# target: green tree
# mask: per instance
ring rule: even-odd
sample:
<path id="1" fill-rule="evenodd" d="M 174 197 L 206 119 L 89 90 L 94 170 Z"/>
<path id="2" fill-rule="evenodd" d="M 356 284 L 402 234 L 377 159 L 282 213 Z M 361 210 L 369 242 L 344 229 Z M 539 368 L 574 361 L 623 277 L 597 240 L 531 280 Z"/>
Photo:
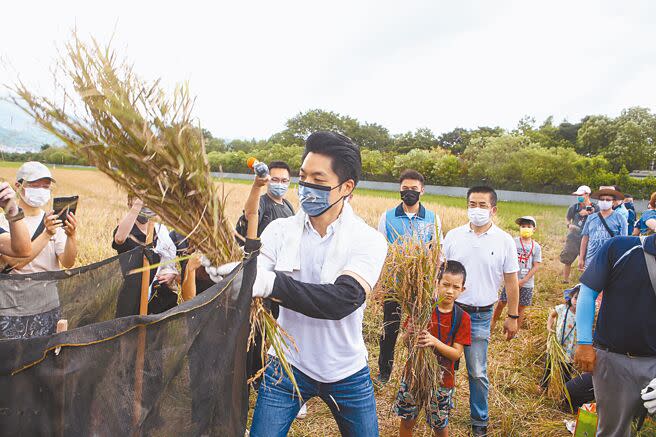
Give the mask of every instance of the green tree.
<path id="1" fill-rule="evenodd" d="M 410 131 L 402 134 L 394 135 L 394 145 L 393 150 L 398 153 L 406 153 L 414 149 L 429 150 L 440 147 L 440 143 L 431 130 L 427 128 L 420 128 L 412 132 Z"/>
<path id="2" fill-rule="evenodd" d="M 577 133 L 576 152 L 585 156 L 594 156 L 599 154 L 608 149 L 609 145 L 614 139 L 616 134 L 614 121 L 609 117 L 602 115 L 587 116 Z"/>
<path id="3" fill-rule="evenodd" d="M 653 163 L 656 151 L 656 118 L 648 108 L 634 107 L 622 111 L 621 115 L 615 119 L 615 135 L 603 154 L 611 161 L 614 170 L 618 171 L 624 166 L 630 171 L 637 169 L 646 169 Z"/>

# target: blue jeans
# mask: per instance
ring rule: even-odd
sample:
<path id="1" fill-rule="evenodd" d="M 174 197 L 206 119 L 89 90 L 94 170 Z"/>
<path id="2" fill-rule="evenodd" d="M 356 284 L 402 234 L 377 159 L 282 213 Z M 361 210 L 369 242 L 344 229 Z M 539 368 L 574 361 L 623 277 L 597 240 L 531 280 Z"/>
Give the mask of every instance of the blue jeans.
<path id="1" fill-rule="evenodd" d="M 488 399 L 489 381 L 487 375 L 487 356 L 490 333 L 490 328 L 492 317 L 492 310 L 484 312 L 470 314 L 471 322 L 471 345 L 464 348 L 470 391 L 470 410 L 472 425 L 481 426 L 487 426 L 488 418 Z"/>
<path id="2" fill-rule="evenodd" d="M 276 358 L 270 358 L 272 361 L 265 371 L 259 390 L 250 432 L 250 437 L 279 437 L 286 436 L 303 402 L 318 396 L 328 405 L 337 423 L 342 436 L 373 437 L 379 434 L 373 386 L 368 366 L 340 381 L 333 383 L 320 383 L 293 367 L 293 372 L 302 397 L 302 402 L 294 390 L 291 381 L 285 374 Z"/>

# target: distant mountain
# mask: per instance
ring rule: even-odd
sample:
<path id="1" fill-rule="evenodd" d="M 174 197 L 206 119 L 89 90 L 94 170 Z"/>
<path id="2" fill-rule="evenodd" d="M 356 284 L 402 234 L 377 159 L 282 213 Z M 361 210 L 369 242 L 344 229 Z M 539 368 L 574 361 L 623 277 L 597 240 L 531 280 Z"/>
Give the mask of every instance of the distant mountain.
<path id="1" fill-rule="evenodd" d="M 0 99 L 0 151 L 17 152 L 39 151 L 43 144 L 61 145 L 61 142 L 55 137 L 37 125 L 21 110 L 11 103 Z"/>

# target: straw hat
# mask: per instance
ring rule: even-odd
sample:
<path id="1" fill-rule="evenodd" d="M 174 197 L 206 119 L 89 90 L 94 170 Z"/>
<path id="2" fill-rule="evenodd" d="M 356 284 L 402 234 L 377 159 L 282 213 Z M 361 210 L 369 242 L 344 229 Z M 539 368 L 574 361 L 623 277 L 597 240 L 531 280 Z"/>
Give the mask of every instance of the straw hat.
<path id="1" fill-rule="evenodd" d="M 590 198 L 598 199 L 602 196 L 613 196 L 617 200 L 623 200 L 625 196 L 613 186 L 600 186 L 599 190 L 591 194 Z"/>

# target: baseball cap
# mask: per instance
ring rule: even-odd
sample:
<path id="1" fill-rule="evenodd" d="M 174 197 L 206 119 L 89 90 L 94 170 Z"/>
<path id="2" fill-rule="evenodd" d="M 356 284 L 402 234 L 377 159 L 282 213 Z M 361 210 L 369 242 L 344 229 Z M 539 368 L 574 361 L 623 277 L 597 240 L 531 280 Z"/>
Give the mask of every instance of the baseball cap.
<path id="1" fill-rule="evenodd" d="M 591 194 L 591 190 L 589 186 L 583 185 L 581 186 L 579 186 L 577 190 L 571 194 L 576 195 Z"/>
<path id="2" fill-rule="evenodd" d="M 527 221 L 532 223 L 534 227 L 537 227 L 537 223 L 535 218 L 532 216 L 523 216 L 515 220 L 515 223 L 519 225 L 523 224 L 522 223 Z"/>
<path id="3" fill-rule="evenodd" d="M 47 178 L 54 182 L 54 179 L 49 169 L 43 164 L 39 162 L 34 161 L 30 161 L 23 164 L 18 170 L 16 176 L 16 180 L 19 181 L 33 182 L 37 180 Z"/>

